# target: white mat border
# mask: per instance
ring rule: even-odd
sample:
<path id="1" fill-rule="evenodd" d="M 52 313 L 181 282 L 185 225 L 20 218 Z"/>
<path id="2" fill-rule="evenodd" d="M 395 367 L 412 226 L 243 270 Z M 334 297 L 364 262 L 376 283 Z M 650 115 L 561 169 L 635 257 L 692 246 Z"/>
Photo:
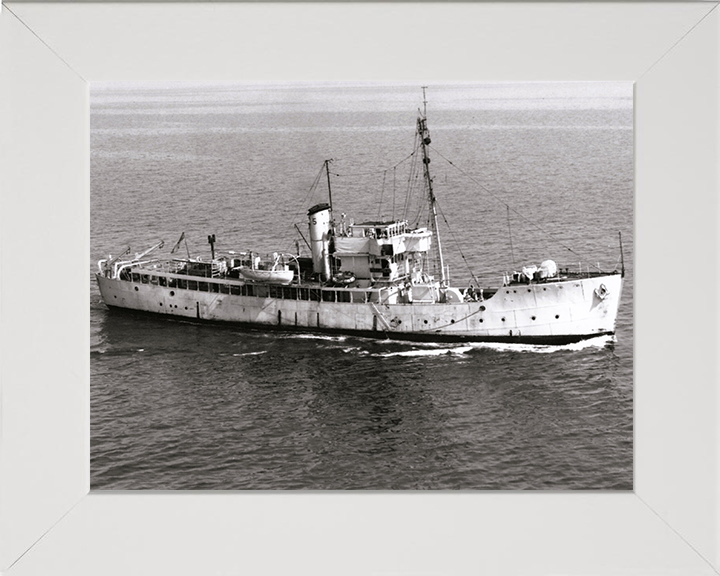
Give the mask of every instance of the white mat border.
<path id="1" fill-rule="evenodd" d="M 127 571 L 128 560 L 104 565 L 111 544 L 131 545 L 124 555 L 140 573 L 187 571 L 192 567 L 238 574 L 250 567 L 263 573 L 281 573 L 283 549 L 297 551 L 296 573 L 331 573 L 342 553 L 354 549 L 313 521 L 336 522 L 364 549 L 363 534 L 387 533 L 377 522 L 395 521 L 396 549 L 414 554 L 398 560 L 387 546 L 368 535 L 374 546 L 355 570 L 349 558 L 343 573 L 462 573 L 483 565 L 493 573 L 551 573 L 560 569 L 593 574 L 624 567 L 635 573 L 712 573 L 720 564 L 718 537 L 718 395 L 714 354 L 717 349 L 717 306 L 683 302 L 682 339 L 667 336 L 666 301 L 656 288 L 654 272 L 677 257 L 691 270 L 717 265 L 718 16 L 715 3 L 618 4 L 282 5 L 283 15 L 272 5 L 9 4 L 2 12 L 0 73 L 14 82 L 2 86 L 2 204 L 0 246 L 0 319 L 2 323 L 2 504 L 0 566 L 13 566 L 10 574 L 41 573 L 43 567 L 82 573 L 103 561 L 104 574 Z M 637 227 L 636 491 L 634 495 L 567 494 L 315 495 L 279 494 L 87 495 L 89 467 L 87 256 L 89 251 L 88 80 L 177 79 L 211 79 L 636 80 Z M 17 302 L 45 300 L 49 286 L 12 282 L 23 256 L 59 244 L 69 249 L 69 271 L 50 266 L 49 273 L 62 271 L 67 281 L 53 287 L 53 304 L 32 312 Z M 415 509 L 463 527 L 431 530 L 432 539 L 419 534 Z M 456 546 L 474 535 L 483 535 L 493 546 L 483 546 L 477 562 Z M 431 30 L 428 50 L 408 49 L 408 30 Z M 210 555 L 215 543 L 233 541 L 233 535 L 248 539 L 235 542 L 247 555 L 234 563 L 228 547 Z M 627 545 L 615 541 L 610 534 L 630 525 L 646 530 Z M 491 527 L 507 528 L 508 521 L 530 523 L 516 526 L 516 540 L 497 538 Z M 579 522 L 578 506 L 597 524 L 593 529 L 568 529 L 567 522 Z M 614 562 L 612 548 L 587 539 L 592 535 L 609 538 L 622 561 Z M 702 285 L 707 294 L 717 295 L 717 277 L 709 276 Z M 282 524 L 302 528 L 295 543 Z M 535 551 L 535 558 L 518 556 L 518 548 Z M 532 510 L 547 517 L 535 527 Z M 259 538 L 252 539 L 251 527 L 263 526 Z M 683 367 L 669 360 L 680 355 L 687 359 Z M 594 546 L 607 549 L 606 555 L 591 555 Z M 313 550 L 311 534 L 324 536 Z M 246 27 L 236 35 L 239 13 Z M 256 551 L 268 552 L 265 565 Z M 199 555 L 187 552 L 194 541 Z"/>

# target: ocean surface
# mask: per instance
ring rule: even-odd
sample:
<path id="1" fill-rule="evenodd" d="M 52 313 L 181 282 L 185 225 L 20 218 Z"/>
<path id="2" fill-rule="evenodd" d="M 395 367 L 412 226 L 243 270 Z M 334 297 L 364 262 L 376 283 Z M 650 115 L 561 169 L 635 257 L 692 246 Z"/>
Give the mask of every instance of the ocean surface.
<path id="1" fill-rule="evenodd" d="M 406 197 L 417 110 L 423 106 L 420 85 L 344 84 L 107 84 L 91 86 L 91 438 L 91 489 L 216 490 L 272 489 L 467 490 L 633 489 L 633 118 L 631 84 L 430 84 L 426 94 L 434 186 L 441 212 L 441 238 L 453 285 L 499 286 L 503 273 L 550 258 L 563 265 L 620 269 L 618 232 L 622 233 L 626 276 L 616 335 L 567 346 L 417 344 L 324 335 L 270 333 L 109 311 L 102 302 L 94 278 L 97 260 L 131 246 L 136 253 L 163 238 L 166 254 L 184 231 L 190 255 L 210 256 L 207 235 L 216 234 L 218 250 L 295 251 L 296 223 L 305 234 L 307 208 L 328 198 L 325 181 L 310 192 L 325 159 L 331 159 L 333 207 L 358 221 L 416 215 Z"/>

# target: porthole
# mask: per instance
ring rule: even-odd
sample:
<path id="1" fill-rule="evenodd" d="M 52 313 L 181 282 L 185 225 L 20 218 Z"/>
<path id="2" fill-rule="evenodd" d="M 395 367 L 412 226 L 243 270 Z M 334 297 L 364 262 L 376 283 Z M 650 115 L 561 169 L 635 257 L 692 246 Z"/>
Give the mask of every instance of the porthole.
<path id="1" fill-rule="evenodd" d="M 483 305 L 482 304 L 479 308 L 480 311 L 485 311 L 486 309 L 487 308 Z"/>
<path id="2" fill-rule="evenodd" d="M 170 296 L 174 296 L 175 294 L 175 292 L 171 290 L 170 292 Z"/>
<path id="3" fill-rule="evenodd" d="M 533 321 L 536 320 L 536 316 L 532 316 L 531 318 Z"/>
<path id="4" fill-rule="evenodd" d="M 504 316 L 503 318 L 502 316 L 501 321 L 505 322 L 506 318 Z"/>
<path id="5" fill-rule="evenodd" d="M 559 315 L 556 314 L 555 317 L 555 319 L 559 319 Z"/>
<path id="6" fill-rule="evenodd" d="M 548 289 L 545 287 L 543 287 L 543 291 L 546 291 Z"/>
<path id="7" fill-rule="evenodd" d="M 424 321 L 424 324 L 428 324 L 428 320 L 426 318 Z"/>
<path id="8" fill-rule="evenodd" d="M 161 303 L 159 303 L 160 306 L 164 306 L 163 305 L 162 301 Z"/>
<path id="9" fill-rule="evenodd" d="M 526 290 L 529 292 L 533 291 L 529 288 Z"/>
<path id="10" fill-rule="evenodd" d="M 137 286 L 135 286 L 134 289 L 136 291 L 138 291 L 139 290 Z"/>
<path id="11" fill-rule="evenodd" d="M 454 324 L 455 322 L 454 318 L 453 320 L 452 318 L 450 321 L 451 324 Z"/>
<path id="12" fill-rule="evenodd" d="M 483 323 L 484 321 L 481 317 L 479 320 L 479 323 Z"/>
<path id="13" fill-rule="evenodd" d="M 117 299 L 117 295 L 115 295 L 114 298 Z"/>

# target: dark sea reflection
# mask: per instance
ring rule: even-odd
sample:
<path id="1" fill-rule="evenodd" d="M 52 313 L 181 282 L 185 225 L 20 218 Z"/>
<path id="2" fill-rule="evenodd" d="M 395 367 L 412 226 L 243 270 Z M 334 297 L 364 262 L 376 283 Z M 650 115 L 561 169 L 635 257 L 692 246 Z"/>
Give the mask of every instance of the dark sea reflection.
<path id="1" fill-rule="evenodd" d="M 545 257 L 568 258 L 566 243 L 611 270 L 617 256 L 617 230 L 623 231 L 627 272 L 616 336 L 565 347 L 427 344 L 257 331 L 108 311 L 91 276 L 91 483 L 93 489 L 617 489 L 632 490 L 632 249 L 632 109 L 587 102 L 570 110 L 531 108 L 531 101 L 485 110 L 480 100 L 447 100 L 438 88 L 436 109 L 429 109 L 435 145 L 532 220 L 533 225 L 512 221 L 515 259 L 537 263 Z M 223 249 L 286 250 L 275 241 L 293 239 L 310 203 L 306 193 L 324 158 L 335 157 L 337 171 L 365 171 L 400 161 L 412 146 L 414 109 L 401 102 L 414 88 L 366 88 L 356 100 L 362 110 L 350 112 L 353 90 L 307 91 L 310 104 L 278 87 L 264 100 L 253 91 L 230 86 L 219 92 L 200 87 L 126 91 L 113 88 L 92 92 L 92 262 L 129 244 L 137 250 L 162 238 L 170 245 L 186 230 L 190 251 L 203 253 L 205 235 L 216 232 Z M 488 285 L 497 283 L 509 264 L 506 210 L 439 161 L 432 160 L 443 214 L 456 226 L 443 237 L 454 284 L 464 286 L 471 280 L 465 261 Z M 388 177 L 359 184 L 339 178 L 333 200 L 357 220 L 378 217 L 380 195 L 389 214 L 395 201 Z M 538 222 L 560 245 L 537 233 Z"/>
<path id="2" fill-rule="evenodd" d="M 627 471 L 631 464 L 631 392 L 613 385 L 617 362 L 612 347 L 544 353 L 497 350 L 481 346 L 418 346 L 389 341 L 238 332 L 231 328 L 152 319 L 119 313 L 106 315 L 103 327 L 105 352 L 93 352 L 93 367 L 109 362 L 124 375 L 121 379 L 93 369 L 93 474 L 112 479 L 113 488 L 208 489 L 277 488 L 354 489 L 417 489 L 588 488 L 588 477 L 607 488 L 630 488 Z"/>

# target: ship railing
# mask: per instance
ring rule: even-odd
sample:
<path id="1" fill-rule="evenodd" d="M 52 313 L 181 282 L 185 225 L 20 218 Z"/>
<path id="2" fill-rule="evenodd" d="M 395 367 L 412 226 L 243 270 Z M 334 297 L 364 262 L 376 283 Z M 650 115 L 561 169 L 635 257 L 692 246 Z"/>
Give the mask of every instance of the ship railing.
<path id="1" fill-rule="evenodd" d="M 142 261 L 128 261 L 116 263 L 114 272 L 113 273 L 113 278 L 119 278 L 123 270 L 127 269 L 131 269 L 135 267 L 153 263 L 158 261 L 155 258 L 150 260 Z"/>
<path id="2" fill-rule="evenodd" d="M 569 267 L 564 267 L 558 266 L 557 272 L 554 276 L 543 278 L 536 278 L 530 279 L 526 277 L 521 273 L 516 272 L 510 273 L 507 272 L 503 274 L 503 286 L 522 284 L 547 283 L 559 282 L 569 279 L 580 279 L 595 278 L 618 274 L 622 273 L 617 270 L 610 272 L 600 270 L 580 269 L 572 269 Z"/>
<path id="3" fill-rule="evenodd" d="M 295 277 L 298 286 L 301 285 L 302 277 L 301 272 L 301 268 L 298 256 L 288 253 L 281 253 L 280 256 L 282 258 L 289 258 L 291 261 L 291 263 L 294 263 L 296 267 L 296 273 Z"/>
<path id="4" fill-rule="evenodd" d="M 159 273 L 159 269 L 141 268 L 132 271 L 128 276 L 128 280 L 133 283 L 152 284 L 173 289 L 226 294 L 263 298 L 270 298 L 286 300 L 300 300 L 322 302 L 366 304 L 370 302 L 382 304 L 383 289 L 364 288 L 336 289 L 325 288 L 319 285 L 315 286 L 264 284 L 250 283 L 232 279 L 217 279 L 205 277 L 193 277 L 180 274 Z"/>
<path id="5" fill-rule="evenodd" d="M 557 274 L 553 279 L 560 277 L 573 278 L 591 278 L 604 276 L 621 273 L 616 269 L 611 272 L 605 271 L 600 268 L 599 263 L 591 266 L 580 263 L 573 264 L 557 264 Z"/>
<path id="6" fill-rule="evenodd" d="M 172 260 L 166 260 L 161 262 L 154 267 L 155 270 L 171 274 L 181 274 L 194 276 L 199 274 L 191 274 L 188 268 L 189 261 L 185 259 L 174 259 Z M 214 266 L 211 266 L 211 275 L 214 271 Z M 207 263 L 199 263 L 202 264 L 209 264 Z"/>

